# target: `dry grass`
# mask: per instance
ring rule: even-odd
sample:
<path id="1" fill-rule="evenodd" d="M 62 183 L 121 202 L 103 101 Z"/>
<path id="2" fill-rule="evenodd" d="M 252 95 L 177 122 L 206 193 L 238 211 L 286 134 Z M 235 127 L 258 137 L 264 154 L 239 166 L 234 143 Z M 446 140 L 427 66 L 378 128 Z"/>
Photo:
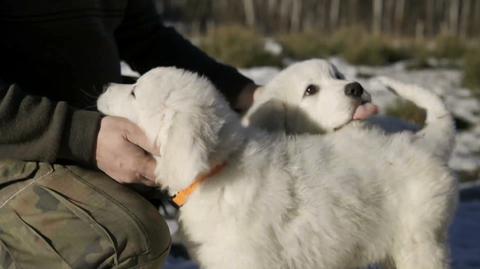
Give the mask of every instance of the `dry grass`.
<path id="1" fill-rule="evenodd" d="M 409 56 L 406 50 L 397 46 L 393 43 L 382 37 L 375 37 L 360 29 L 351 28 L 340 30 L 331 35 L 327 35 L 314 32 L 310 32 L 281 35 L 277 38 L 284 48 L 287 56 L 296 59 L 304 59 L 318 57 L 325 57 L 335 55 L 343 56 L 348 61 L 354 64 L 373 65 L 382 65 L 409 58 Z"/>
<path id="2" fill-rule="evenodd" d="M 218 27 L 210 30 L 199 38 L 200 47 L 215 58 L 226 63 L 239 67 L 265 66 L 265 65 L 282 67 L 282 59 L 286 57 L 296 60 L 334 56 L 341 56 L 351 63 L 359 65 L 386 65 L 402 60 L 411 60 L 408 68 L 417 69 L 439 67 L 432 63 L 431 59 L 442 59 L 441 67 L 460 68 L 464 69 L 464 85 L 472 90 L 476 96 L 480 95 L 480 49 L 479 42 L 465 40 L 450 36 L 440 36 L 434 39 L 424 40 L 417 40 L 410 38 L 397 38 L 385 36 L 375 36 L 359 28 L 348 28 L 339 30 L 332 34 L 319 33 L 314 31 L 288 34 L 279 34 L 273 37 L 283 48 L 282 55 L 273 55 L 264 49 L 265 39 L 263 35 L 251 29 L 236 25 Z"/>
<path id="3" fill-rule="evenodd" d="M 409 101 L 404 100 L 400 100 L 395 103 L 386 109 L 385 113 L 390 116 L 402 119 L 411 123 L 421 126 L 423 126 L 426 117 L 426 113 L 424 109 L 419 108 Z"/>
<path id="4" fill-rule="evenodd" d="M 475 96 L 480 97 L 480 48 L 470 51 L 465 57 L 464 65 L 463 84 L 467 87 L 472 90 L 472 92 Z"/>
<path id="5" fill-rule="evenodd" d="M 271 54 L 264 50 L 264 38 L 254 30 L 235 25 L 230 26 L 224 26 L 213 29 L 207 32 L 204 36 L 200 37 L 200 47 L 215 58 L 226 63 L 239 67 L 248 67 L 266 65 L 270 65 L 277 66 L 281 65 L 281 61 L 280 57 Z"/>

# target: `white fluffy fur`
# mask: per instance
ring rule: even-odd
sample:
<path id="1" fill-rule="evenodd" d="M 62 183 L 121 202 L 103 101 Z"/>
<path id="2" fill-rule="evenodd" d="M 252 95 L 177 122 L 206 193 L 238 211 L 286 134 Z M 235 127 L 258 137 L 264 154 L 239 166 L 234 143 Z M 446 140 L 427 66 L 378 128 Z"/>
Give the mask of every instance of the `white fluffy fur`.
<path id="1" fill-rule="evenodd" d="M 107 114 L 126 117 L 140 125 L 161 148 L 161 156 L 156 157 L 158 184 L 174 193 L 188 186 L 198 175 L 206 172 L 215 164 L 226 161 L 227 165 L 221 173 L 203 183 L 180 211 L 180 221 L 191 245 L 190 249 L 203 268 L 214 269 L 237 268 L 241 269 L 304 268 L 342 269 L 363 267 L 373 263 L 381 263 L 390 268 L 407 269 L 430 269 L 448 268 L 448 251 L 445 245 L 447 228 L 454 206 L 455 182 L 443 162 L 422 149 L 412 145 L 412 136 L 407 133 L 388 137 L 378 130 L 358 128 L 355 123 L 347 125 L 336 132 L 323 135 L 299 135 L 288 137 L 280 133 L 271 134 L 252 128 L 242 128 L 239 119 L 208 81 L 191 73 L 172 68 L 157 68 L 142 76 L 135 86 L 112 85 L 98 101 L 99 110 Z M 338 99 L 340 95 L 333 93 L 324 96 L 350 112 L 353 108 Z M 330 129 L 347 118 L 338 121 L 326 120 Z M 136 97 L 130 94 L 134 88 Z"/>

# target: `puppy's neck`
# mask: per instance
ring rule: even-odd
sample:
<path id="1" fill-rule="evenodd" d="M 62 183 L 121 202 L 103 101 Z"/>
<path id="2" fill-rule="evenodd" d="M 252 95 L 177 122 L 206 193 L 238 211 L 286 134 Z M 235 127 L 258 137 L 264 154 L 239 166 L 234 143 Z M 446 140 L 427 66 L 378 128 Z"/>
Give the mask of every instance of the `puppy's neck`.
<path id="1" fill-rule="evenodd" d="M 242 127 L 237 121 L 227 121 L 222 127 L 219 132 L 219 140 L 214 151 L 210 155 L 210 163 L 217 164 L 227 162 L 229 162 L 230 157 L 242 147 L 246 142 L 248 136 L 248 132 L 246 128 Z"/>

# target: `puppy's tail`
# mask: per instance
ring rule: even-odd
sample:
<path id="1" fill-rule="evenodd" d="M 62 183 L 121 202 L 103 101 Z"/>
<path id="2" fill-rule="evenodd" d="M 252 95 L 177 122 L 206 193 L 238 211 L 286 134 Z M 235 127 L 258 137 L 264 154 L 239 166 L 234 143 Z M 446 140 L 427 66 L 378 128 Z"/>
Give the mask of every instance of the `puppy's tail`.
<path id="1" fill-rule="evenodd" d="M 406 84 L 386 77 L 380 77 L 379 81 L 388 87 L 387 88 L 399 96 L 412 102 L 416 105 L 426 110 L 426 118 L 424 128 L 415 135 L 415 143 L 417 143 L 445 161 L 447 161 L 453 148 L 455 133 L 455 128 L 452 115 L 448 110 L 441 98 L 433 92 L 419 86 L 410 84 Z"/>

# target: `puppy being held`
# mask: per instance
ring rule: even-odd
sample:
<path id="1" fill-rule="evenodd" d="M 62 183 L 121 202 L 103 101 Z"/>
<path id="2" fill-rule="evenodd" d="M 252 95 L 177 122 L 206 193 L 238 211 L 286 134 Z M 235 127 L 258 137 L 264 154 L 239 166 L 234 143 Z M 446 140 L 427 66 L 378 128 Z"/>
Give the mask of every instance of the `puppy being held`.
<path id="1" fill-rule="evenodd" d="M 336 131 L 345 125 L 353 121 L 365 121 L 361 124 L 355 123 L 361 128 L 381 128 L 388 132 L 391 127 L 385 125 L 385 122 L 369 118 L 378 112 L 378 108 L 371 101 L 371 96 L 358 82 L 346 80 L 344 75 L 331 63 L 322 59 L 313 59 L 294 64 L 282 71 L 267 84 L 256 91 L 254 103 L 242 120 L 243 125 L 258 127 L 270 131 L 279 131 L 289 134 L 300 134 L 304 133 L 319 134 Z M 418 106 L 426 109 L 427 113 L 425 128 L 412 136 L 413 143 L 426 147 L 427 151 L 447 161 L 449 157 L 454 144 L 454 124 L 450 114 L 439 97 L 429 91 L 418 86 L 405 84 L 386 77 L 378 77 L 379 81 L 395 94 L 412 102 Z M 408 131 L 415 131 L 412 127 L 396 119 L 394 123 Z"/>
<path id="2" fill-rule="evenodd" d="M 449 268 L 448 250 L 446 246 L 447 229 L 454 207 L 456 184 L 449 171 L 440 160 L 414 145 L 410 136 L 402 134 L 388 137 L 376 130 L 358 128 L 351 120 L 358 102 L 351 102 L 349 112 L 338 123 L 330 122 L 330 126 L 337 131 L 323 135 L 311 134 L 288 136 L 280 132 L 270 133 L 254 128 L 243 127 L 239 118 L 209 81 L 192 73 L 174 68 L 157 68 L 143 75 L 135 85 L 111 85 L 98 101 L 98 108 L 105 114 L 125 117 L 139 125 L 160 149 L 160 156 L 155 157 L 157 162 L 156 175 L 158 184 L 180 198 L 180 222 L 189 241 L 189 250 L 204 269 L 240 268 L 260 269 L 283 268 L 310 268 L 341 269 L 365 267 L 370 264 L 383 264 L 386 268 L 409 269 L 413 268 L 428 269 Z"/>

